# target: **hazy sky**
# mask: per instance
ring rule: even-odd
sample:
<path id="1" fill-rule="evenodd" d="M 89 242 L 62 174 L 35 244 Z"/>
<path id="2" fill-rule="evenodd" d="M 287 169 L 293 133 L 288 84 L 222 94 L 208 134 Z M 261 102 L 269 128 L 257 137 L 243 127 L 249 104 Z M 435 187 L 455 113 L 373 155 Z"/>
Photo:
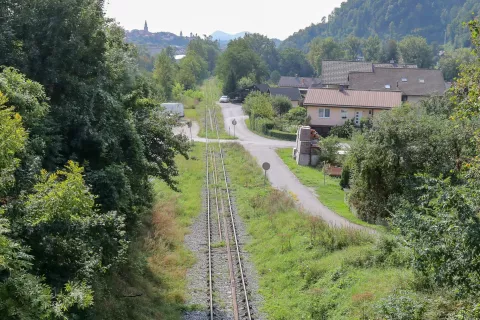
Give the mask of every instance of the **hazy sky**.
<path id="1" fill-rule="evenodd" d="M 322 16 L 328 16 L 335 7 L 339 6 L 342 0 L 310 0 L 296 1 L 274 0 L 245 0 L 235 1 L 205 0 L 201 1 L 191 0 L 107 0 L 106 8 L 107 16 L 114 18 L 127 30 L 136 29 L 143 29 L 144 21 L 147 20 L 150 32 L 168 31 L 177 34 L 181 31 L 185 34 L 192 32 L 200 35 L 213 33 L 216 29 L 230 33 L 236 33 L 244 31 L 261 33 L 273 38 L 283 39 L 297 31 L 308 26 L 312 23 L 320 23 Z"/>

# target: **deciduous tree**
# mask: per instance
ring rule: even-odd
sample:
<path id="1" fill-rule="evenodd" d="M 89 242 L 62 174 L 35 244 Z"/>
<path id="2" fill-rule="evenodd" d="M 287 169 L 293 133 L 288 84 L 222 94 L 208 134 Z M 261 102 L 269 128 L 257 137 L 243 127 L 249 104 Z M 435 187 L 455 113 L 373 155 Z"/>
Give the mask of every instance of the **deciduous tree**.
<path id="1" fill-rule="evenodd" d="M 309 51 L 307 56 L 310 63 L 314 68 L 317 74 L 319 75 L 321 74 L 322 60 L 340 60 L 344 58 L 344 52 L 340 44 L 336 42 L 333 38 L 328 38 L 324 39 L 320 38 L 316 38 L 309 44 Z"/>
<path id="2" fill-rule="evenodd" d="M 399 44 L 399 48 L 404 63 L 416 64 L 420 68 L 431 68 L 433 61 L 433 53 L 431 47 L 427 44 L 426 39 L 421 37 L 415 36 L 406 36 Z"/>

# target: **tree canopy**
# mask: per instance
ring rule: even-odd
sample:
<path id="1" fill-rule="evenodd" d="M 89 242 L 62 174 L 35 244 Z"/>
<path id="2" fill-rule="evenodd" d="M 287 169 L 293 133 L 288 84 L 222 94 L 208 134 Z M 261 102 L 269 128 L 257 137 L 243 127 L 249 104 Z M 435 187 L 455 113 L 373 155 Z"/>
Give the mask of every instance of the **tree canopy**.
<path id="1" fill-rule="evenodd" d="M 188 145 L 186 137 L 174 135 L 172 130 L 178 121 L 163 113 L 159 105 L 171 95 L 177 73 L 171 50 L 166 50 L 157 60 L 155 78 L 140 69 L 138 50 L 125 42 L 125 31 L 104 16 L 103 1 L 89 0 L 36 0 L 32 1 L 8 1 L 3 4 L 0 22 L 0 65 L 6 66 L 0 70 L 0 181 L 0 314 L 8 319 L 64 319 L 92 317 L 90 308 L 98 298 L 92 288 L 108 273 L 123 264 L 130 239 L 135 238 L 140 220 L 151 210 L 153 195 L 150 178 L 155 175 L 175 189 L 177 171 L 174 160 L 177 154 L 187 155 Z M 207 63 L 192 53 L 182 69 L 194 74 L 196 84 L 208 69 Z"/>

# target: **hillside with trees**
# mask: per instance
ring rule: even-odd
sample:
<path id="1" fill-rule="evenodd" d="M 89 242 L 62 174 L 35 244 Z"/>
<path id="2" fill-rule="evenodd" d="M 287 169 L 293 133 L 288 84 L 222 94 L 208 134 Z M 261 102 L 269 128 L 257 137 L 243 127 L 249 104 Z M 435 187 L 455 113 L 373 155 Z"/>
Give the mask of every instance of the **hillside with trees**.
<path id="1" fill-rule="evenodd" d="M 343 3 L 327 17 L 319 18 L 320 23 L 312 25 L 295 33 L 284 41 L 281 46 L 282 48 L 291 47 L 306 50 L 308 44 L 316 37 L 332 37 L 338 40 L 343 39 L 350 35 L 362 38 L 367 38 L 371 36 L 378 36 L 382 39 L 400 39 L 408 35 L 414 35 L 426 38 L 429 43 L 443 44 L 446 31 L 446 41 L 457 47 L 463 47 L 470 46 L 470 40 L 468 29 L 462 24 L 469 21 L 480 12 L 480 3 L 475 0 L 395 0 L 391 1 L 369 0 L 350 0 Z"/>

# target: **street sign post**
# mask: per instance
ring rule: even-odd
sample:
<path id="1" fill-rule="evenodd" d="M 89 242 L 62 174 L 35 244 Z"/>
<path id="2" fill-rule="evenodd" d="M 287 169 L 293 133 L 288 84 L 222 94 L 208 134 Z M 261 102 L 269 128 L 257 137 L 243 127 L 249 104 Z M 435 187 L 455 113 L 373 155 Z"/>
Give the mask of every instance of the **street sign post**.
<path id="1" fill-rule="evenodd" d="M 233 119 L 232 124 L 234 127 L 234 138 L 236 138 L 235 128 L 237 124 L 237 123 L 236 119 Z"/>
<path id="2" fill-rule="evenodd" d="M 188 121 L 187 123 L 188 129 L 189 127 L 191 137 L 191 141 L 193 142 L 192 127 L 192 121 Z"/>
<path id="3" fill-rule="evenodd" d="M 262 164 L 262 168 L 263 168 L 265 173 L 264 178 L 264 186 L 266 186 L 267 172 L 270 168 L 271 167 L 269 163 L 267 162 L 266 162 Z"/>

